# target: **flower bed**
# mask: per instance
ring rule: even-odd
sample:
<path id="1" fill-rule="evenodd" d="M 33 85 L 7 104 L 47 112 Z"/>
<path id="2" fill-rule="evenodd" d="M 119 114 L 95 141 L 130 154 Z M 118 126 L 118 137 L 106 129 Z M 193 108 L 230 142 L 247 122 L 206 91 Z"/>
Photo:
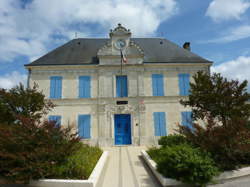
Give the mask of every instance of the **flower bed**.
<path id="1" fill-rule="evenodd" d="M 174 179 L 164 177 L 164 176 L 159 173 L 156 169 L 156 165 L 155 161 L 152 160 L 145 150 L 142 150 L 141 152 L 142 156 L 146 163 L 149 167 L 155 176 L 163 186 L 174 186 L 183 185 L 183 183 Z M 236 170 L 228 171 L 222 173 L 218 176 L 213 178 L 214 181 L 219 183 L 222 182 L 236 178 L 245 176 L 250 175 L 250 167 L 247 167 Z"/>
<path id="2" fill-rule="evenodd" d="M 35 187 L 67 187 L 71 186 L 78 187 L 95 187 L 102 172 L 106 162 L 108 156 L 108 152 L 106 151 L 104 151 L 102 155 L 96 165 L 94 169 L 88 179 L 89 180 L 73 180 L 55 179 L 44 179 L 32 181 L 30 182 L 30 186 Z"/>

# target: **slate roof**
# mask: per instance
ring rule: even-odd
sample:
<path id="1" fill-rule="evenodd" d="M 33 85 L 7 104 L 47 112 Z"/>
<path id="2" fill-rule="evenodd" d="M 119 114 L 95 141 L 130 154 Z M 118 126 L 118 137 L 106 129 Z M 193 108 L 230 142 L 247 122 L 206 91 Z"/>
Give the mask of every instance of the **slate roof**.
<path id="1" fill-rule="evenodd" d="M 98 64 L 99 62 L 97 55 L 98 50 L 106 44 L 110 39 L 94 38 L 80 38 L 78 39 L 74 39 L 59 47 L 55 49 L 43 56 L 29 64 L 24 65 L 26 66 L 30 66 L 53 65 L 79 65 Z M 175 44 L 170 41 L 163 38 L 131 38 L 131 41 L 133 41 L 141 47 L 144 52 L 144 63 L 213 63 Z"/>

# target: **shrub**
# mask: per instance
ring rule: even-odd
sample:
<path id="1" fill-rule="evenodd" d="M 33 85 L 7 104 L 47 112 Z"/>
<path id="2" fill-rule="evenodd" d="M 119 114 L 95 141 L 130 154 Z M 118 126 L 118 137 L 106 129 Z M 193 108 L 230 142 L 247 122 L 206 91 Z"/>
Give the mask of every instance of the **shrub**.
<path id="1" fill-rule="evenodd" d="M 187 144 L 188 142 L 186 138 L 182 135 L 174 134 L 175 135 L 170 135 L 161 137 L 158 142 L 160 144 L 158 145 L 167 146 L 173 146 L 183 144 Z"/>
<path id="2" fill-rule="evenodd" d="M 180 133 L 184 135 L 191 142 L 195 145 L 206 151 L 210 152 L 218 167 L 222 170 L 229 170 L 236 169 L 242 165 L 250 165 L 250 131 L 248 127 L 248 123 L 246 120 L 238 119 L 227 120 L 227 126 L 223 125 L 219 125 L 216 121 L 208 116 L 206 125 L 204 126 L 195 123 L 192 125 L 193 129 L 191 130 L 187 127 L 179 125 Z"/>
<path id="3" fill-rule="evenodd" d="M 151 148 L 147 150 L 148 155 L 156 162 L 160 157 L 160 151 L 158 151 L 162 148 L 152 147 Z"/>
<path id="4" fill-rule="evenodd" d="M 66 162 L 61 165 L 56 166 L 54 169 L 54 177 L 52 178 L 57 178 L 84 179 L 88 179 L 91 173 L 100 157 L 102 153 L 101 149 L 97 147 L 92 147 L 81 143 L 80 148 L 70 156 L 67 158 Z"/>
<path id="5" fill-rule="evenodd" d="M 79 148 L 79 140 L 76 135 L 71 133 L 71 128 L 59 128 L 55 126 L 55 123 L 46 121 L 38 125 L 35 121 L 28 118 L 20 118 L 19 124 L 0 124 L 0 169 L 1 177 L 12 182 L 19 183 L 27 183 L 31 179 L 36 179 L 49 177 L 53 175 L 52 169 L 55 165 L 59 165 L 65 162 L 70 155 Z"/>
<path id="6" fill-rule="evenodd" d="M 159 149 L 159 153 L 160 157 L 156 160 L 157 166 L 157 170 L 166 177 L 174 178 L 175 179 L 181 181 L 185 183 L 196 185 L 204 185 L 212 180 L 212 178 L 218 174 L 218 169 L 215 165 L 213 160 L 208 153 L 202 151 L 198 148 L 194 148 L 186 144 L 181 144 L 183 145 L 171 146 L 172 147 L 167 146 Z"/>

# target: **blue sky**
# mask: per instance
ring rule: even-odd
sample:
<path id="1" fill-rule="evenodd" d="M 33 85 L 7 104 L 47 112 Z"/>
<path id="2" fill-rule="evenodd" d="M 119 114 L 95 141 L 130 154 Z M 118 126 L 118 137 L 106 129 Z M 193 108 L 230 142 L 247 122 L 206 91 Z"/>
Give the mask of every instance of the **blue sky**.
<path id="1" fill-rule="evenodd" d="M 108 37 L 109 30 L 113 28 L 119 23 L 130 29 L 134 37 L 164 37 L 180 45 L 187 41 L 191 42 L 191 48 L 193 52 L 201 56 L 214 62 L 212 71 L 221 73 L 228 78 L 250 81 L 250 0 L 152 0 L 53 0 L 0 0 L 0 87 L 7 88 L 13 87 L 20 81 L 26 83 L 26 71 L 22 65 L 29 63 L 57 47 L 69 41 L 75 37 L 75 31 L 79 37 Z"/>

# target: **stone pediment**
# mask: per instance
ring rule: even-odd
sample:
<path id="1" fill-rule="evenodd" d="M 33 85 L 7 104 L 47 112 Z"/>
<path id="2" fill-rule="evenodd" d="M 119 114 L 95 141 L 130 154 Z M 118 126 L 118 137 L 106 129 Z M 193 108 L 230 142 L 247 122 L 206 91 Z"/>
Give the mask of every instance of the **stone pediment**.
<path id="1" fill-rule="evenodd" d="M 109 35 L 111 39 L 113 36 L 121 36 L 126 35 L 131 36 L 131 33 L 129 29 L 127 29 L 124 27 L 119 23 L 117 27 L 113 30 L 111 28 Z"/>
<path id="2" fill-rule="evenodd" d="M 144 53 L 142 49 L 141 49 L 139 45 L 137 45 L 134 41 L 130 41 L 127 47 L 123 49 L 122 48 L 122 53 L 127 57 L 143 57 L 144 55 Z M 120 56 L 121 51 L 117 49 L 113 49 L 111 42 L 106 43 L 103 47 L 99 49 L 97 54 L 99 58 L 105 58 L 105 56 L 111 58 L 109 57 L 113 57 L 115 58 L 117 56 L 121 57 Z"/>
<path id="3" fill-rule="evenodd" d="M 131 33 L 129 29 L 127 29 L 119 24 L 118 25 L 114 30 L 111 30 L 110 35 L 110 39 L 104 46 L 99 49 L 97 55 L 99 59 L 100 65 L 120 65 L 121 55 L 121 51 L 127 60 L 127 64 L 141 64 L 143 61 L 144 53 L 141 47 L 137 44 L 131 38 Z M 119 47 L 119 42 L 122 42 L 122 46 Z"/>

